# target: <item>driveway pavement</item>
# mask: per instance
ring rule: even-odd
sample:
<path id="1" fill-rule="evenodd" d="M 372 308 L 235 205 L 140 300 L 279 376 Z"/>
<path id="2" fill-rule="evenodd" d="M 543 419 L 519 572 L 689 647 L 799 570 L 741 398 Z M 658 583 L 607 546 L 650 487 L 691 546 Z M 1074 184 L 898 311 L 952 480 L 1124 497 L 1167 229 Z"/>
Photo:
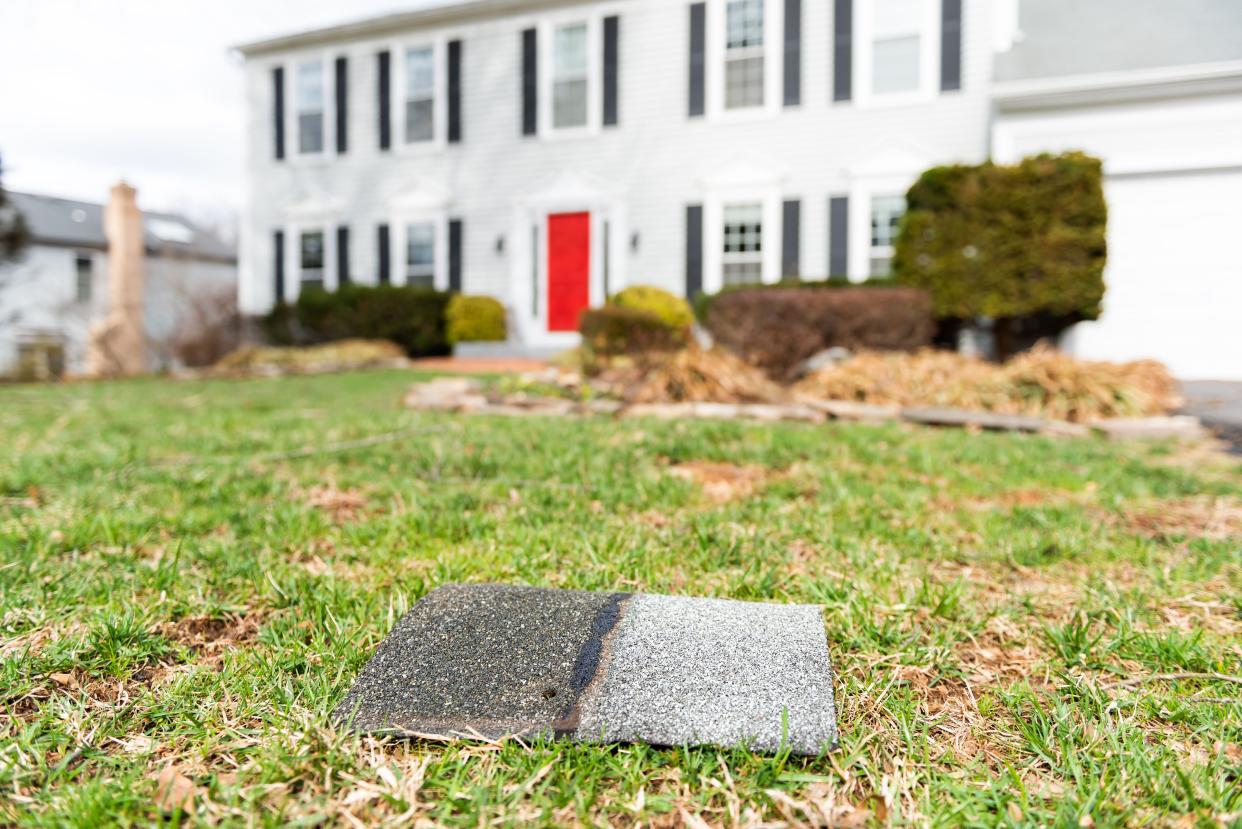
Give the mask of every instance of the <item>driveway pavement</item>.
<path id="1" fill-rule="evenodd" d="M 1242 453 L 1242 382 L 1210 381 L 1183 382 L 1183 393 L 1186 399 L 1185 412 L 1196 416 L 1221 437 L 1231 443 L 1235 452 Z"/>

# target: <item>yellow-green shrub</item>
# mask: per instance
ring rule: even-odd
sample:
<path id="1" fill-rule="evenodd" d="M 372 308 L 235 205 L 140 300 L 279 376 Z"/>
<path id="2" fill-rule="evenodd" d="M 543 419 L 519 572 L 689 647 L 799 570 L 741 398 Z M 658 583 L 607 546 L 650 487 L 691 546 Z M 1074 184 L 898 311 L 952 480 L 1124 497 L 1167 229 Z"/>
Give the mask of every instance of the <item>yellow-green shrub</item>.
<path id="1" fill-rule="evenodd" d="M 504 306 L 497 300 L 491 297 L 455 295 L 449 301 L 446 311 L 447 336 L 450 343 L 471 342 L 491 342 L 507 340 L 507 326 Z"/>
<path id="2" fill-rule="evenodd" d="M 690 327 L 695 319 L 690 305 L 683 299 L 665 290 L 653 286 L 637 285 L 626 288 L 611 298 L 609 304 L 617 307 L 646 312 L 655 315 L 666 325 L 674 329 L 682 329 Z"/>

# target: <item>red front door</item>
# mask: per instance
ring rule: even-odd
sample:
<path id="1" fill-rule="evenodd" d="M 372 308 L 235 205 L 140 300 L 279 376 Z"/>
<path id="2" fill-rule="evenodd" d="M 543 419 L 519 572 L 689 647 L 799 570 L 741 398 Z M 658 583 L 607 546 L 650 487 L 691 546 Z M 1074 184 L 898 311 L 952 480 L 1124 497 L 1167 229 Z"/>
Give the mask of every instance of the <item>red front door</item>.
<path id="1" fill-rule="evenodd" d="M 577 331 L 580 314 L 590 306 L 590 213 L 583 212 L 552 215 L 548 216 L 548 331 Z"/>

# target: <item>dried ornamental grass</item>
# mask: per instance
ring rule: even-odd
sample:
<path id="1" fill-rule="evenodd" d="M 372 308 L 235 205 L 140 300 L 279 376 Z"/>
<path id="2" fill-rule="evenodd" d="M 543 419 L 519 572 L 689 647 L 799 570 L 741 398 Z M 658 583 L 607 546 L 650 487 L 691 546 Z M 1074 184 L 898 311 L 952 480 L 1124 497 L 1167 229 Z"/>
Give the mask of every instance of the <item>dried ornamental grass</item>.
<path id="1" fill-rule="evenodd" d="M 1080 361 L 1046 347 L 1037 348 L 1002 366 L 945 351 L 923 351 L 916 354 L 865 352 L 846 362 L 825 368 L 795 385 L 795 394 L 803 399 L 837 399 L 884 405 L 917 406 L 939 406 L 1037 416 L 1079 422 L 1118 417 L 1135 417 L 1167 413 L 1180 405 L 1176 383 L 1163 365 L 1150 361 L 1120 364 Z"/>
<path id="2" fill-rule="evenodd" d="M 784 390 L 770 380 L 760 371 L 723 349 L 704 350 L 694 346 L 675 352 L 647 355 L 632 371 L 628 382 L 624 384 L 624 399 L 630 403 L 719 402 L 724 403 L 765 403 L 778 402 L 786 397 Z"/>
<path id="3" fill-rule="evenodd" d="M 407 362 L 405 352 L 398 346 L 388 341 L 352 339 L 308 347 L 243 347 L 223 358 L 213 368 L 214 373 L 229 376 L 300 374 L 313 374 L 403 365 Z"/>

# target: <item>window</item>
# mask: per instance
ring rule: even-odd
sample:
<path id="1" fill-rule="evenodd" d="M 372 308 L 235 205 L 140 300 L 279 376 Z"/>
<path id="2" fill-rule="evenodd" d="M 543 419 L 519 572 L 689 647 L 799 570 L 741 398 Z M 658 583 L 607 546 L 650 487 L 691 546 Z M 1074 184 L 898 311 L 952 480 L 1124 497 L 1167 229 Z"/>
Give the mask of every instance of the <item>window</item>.
<path id="1" fill-rule="evenodd" d="M 309 231 L 301 233 L 300 242 L 300 281 L 303 289 L 312 288 L 323 289 L 325 280 L 325 264 L 326 258 L 324 233 L 320 231 Z"/>
<path id="2" fill-rule="evenodd" d="M 921 11 L 921 0 L 874 0 L 873 12 L 872 65 L 872 92 L 877 95 L 918 91 L 920 87 Z"/>
<path id="3" fill-rule="evenodd" d="M 584 22 L 560 27 L 555 30 L 553 44 L 553 102 L 552 124 L 556 129 L 588 126 L 588 28 Z"/>
<path id="4" fill-rule="evenodd" d="M 435 226 L 431 222 L 407 225 L 406 284 L 413 286 L 435 288 Z"/>
<path id="5" fill-rule="evenodd" d="M 758 203 L 724 206 L 724 233 L 722 282 L 724 286 L 755 284 L 762 282 L 762 246 L 763 236 L 762 205 Z"/>
<path id="6" fill-rule="evenodd" d="M 311 61 L 299 65 L 297 76 L 297 107 L 299 152 L 303 154 L 320 154 L 324 149 L 325 107 L 325 90 L 324 65 L 322 61 Z"/>
<path id="7" fill-rule="evenodd" d="M 433 141 L 435 134 L 435 53 L 431 46 L 407 50 L 406 55 L 405 109 L 405 143 L 416 143 Z"/>
<path id="8" fill-rule="evenodd" d="M 892 257 L 901 219 L 906 209 L 905 197 L 899 195 L 873 196 L 871 203 L 871 228 L 870 275 L 874 277 L 884 277 L 890 274 Z"/>
<path id="9" fill-rule="evenodd" d="M 765 72 L 764 37 L 764 10 L 765 0 L 727 0 L 726 13 L 725 86 L 725 109 L 760 107 L 764 105 Z"/>
<path id="10" fill-rule="evenodd" d="M 89 254 L 76 254 L 75 259 L 75 301 L 81 303 L 87 303 L 91 301 L 93 293 L 93 260 Z"/>

